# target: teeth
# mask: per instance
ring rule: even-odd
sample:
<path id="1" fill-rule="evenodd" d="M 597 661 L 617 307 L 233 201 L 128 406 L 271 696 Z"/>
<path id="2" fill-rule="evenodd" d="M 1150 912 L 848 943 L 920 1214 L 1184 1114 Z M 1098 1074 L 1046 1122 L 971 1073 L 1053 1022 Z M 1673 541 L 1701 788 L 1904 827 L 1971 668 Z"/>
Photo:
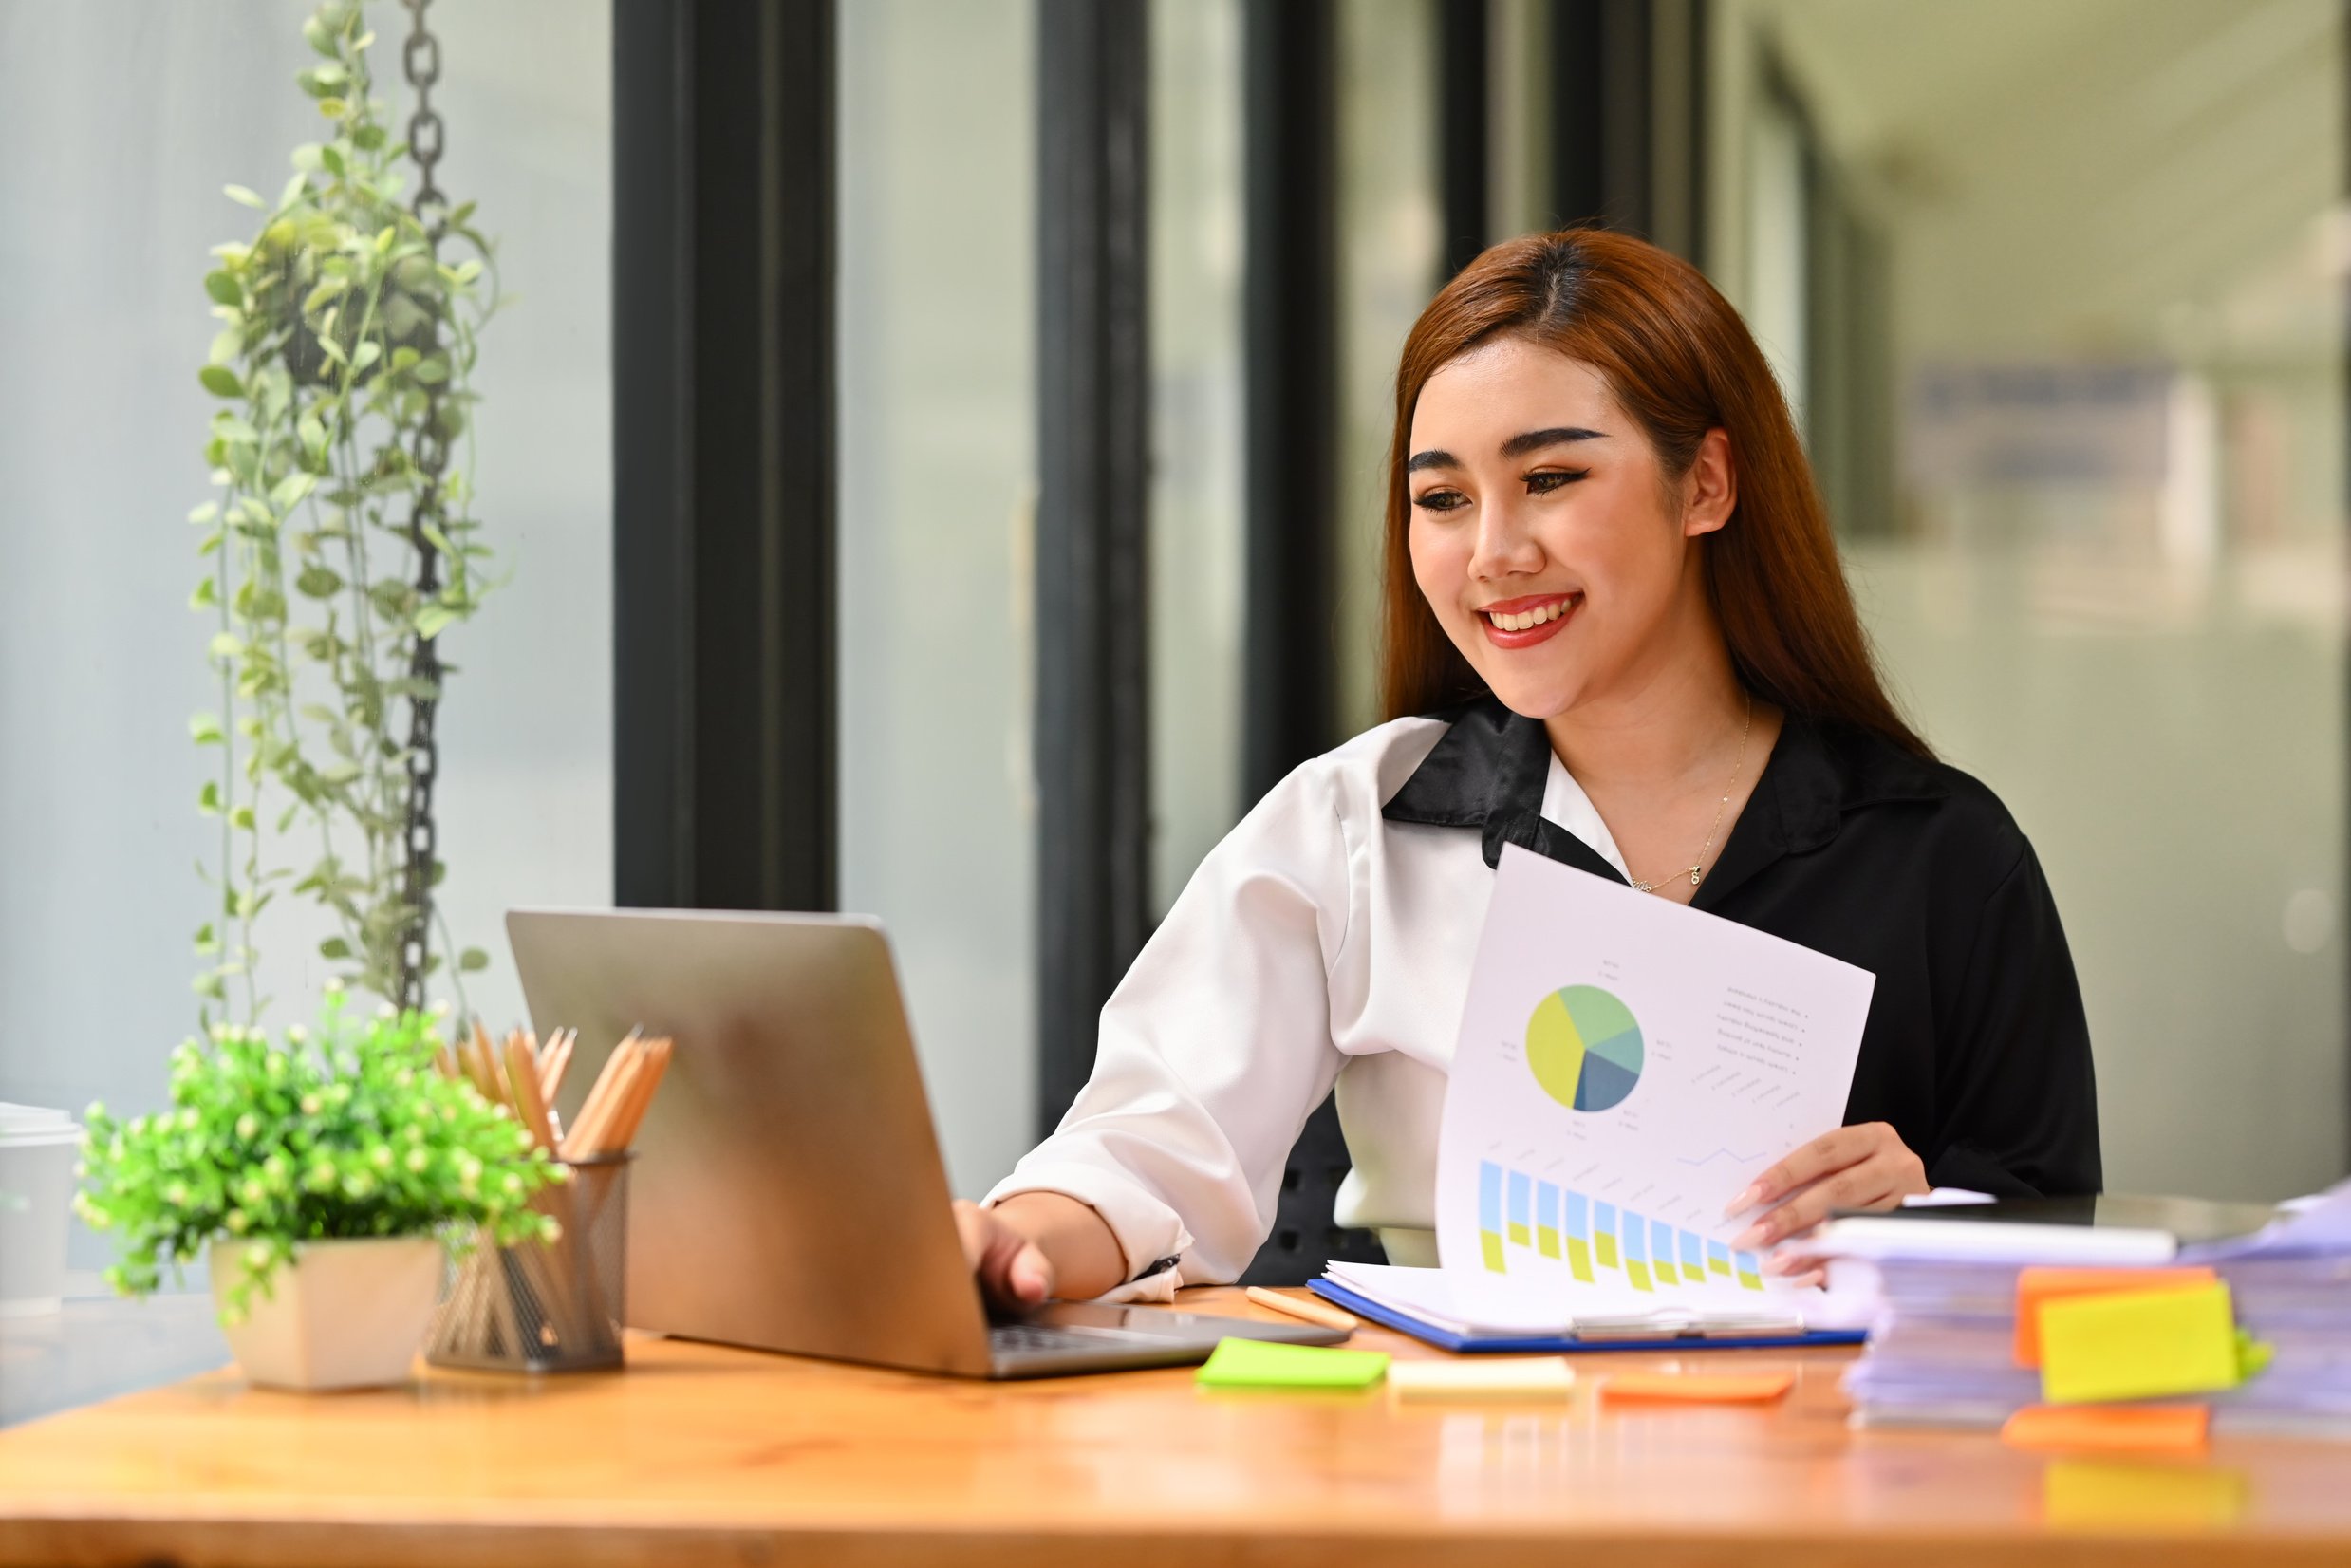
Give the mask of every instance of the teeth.
<path id="1" fill-rule="evenodd" d="M 1489 612 L 1489 619 L 1499 629 L 1517 631 L 1529 629 L 1563 616 L 1571 601 L 1561 600 L 1545 607 L 1519 614 L 1502 614 Z"/>

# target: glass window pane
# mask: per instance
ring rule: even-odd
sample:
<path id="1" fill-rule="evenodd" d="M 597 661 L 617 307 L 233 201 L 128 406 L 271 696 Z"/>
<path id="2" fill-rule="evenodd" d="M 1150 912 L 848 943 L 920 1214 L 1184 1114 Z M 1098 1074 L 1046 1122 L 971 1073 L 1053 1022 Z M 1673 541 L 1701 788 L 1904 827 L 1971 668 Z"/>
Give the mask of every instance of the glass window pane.
<path id="1" fill-rule="evenodd" d="M 1339 167 L 1338 211 L 1339 366 L 1336 660 L 1338 735 L 1352 736 L 1378 721 L 1375 652 L 1387 454 L 1392 429 L 1395 369 L 1405 337 L 1439 283 L 1442 222 L 1437 186 L 1433 11 L 1428 0 L 1353 0 L 1338 9 Z"/>
<path id="2" fill-rule="evenodd" d="M 839 267 L 841 791 L 840 889 L 843 907 L 880 915 L 888 924 L 954 1190 L 977 1198 L 1030 1146 L 1035 1118 L 1031 552 L 1034 469 L 1034 16 L 1028 0 L 861 0 L 840 7 L 840 258 Z"/>
<path id="3" fill-rule="evenodd" d="M 1153 914 L 1165 914 L 1199 862 L 1241 815 L 1243 607 L 1241 29 L 1239 0 L 1156 0 L 1151 9 L 1150 254 L 1149 262 L 1152 454 L 1149 509 L 1149 646 Z"/>

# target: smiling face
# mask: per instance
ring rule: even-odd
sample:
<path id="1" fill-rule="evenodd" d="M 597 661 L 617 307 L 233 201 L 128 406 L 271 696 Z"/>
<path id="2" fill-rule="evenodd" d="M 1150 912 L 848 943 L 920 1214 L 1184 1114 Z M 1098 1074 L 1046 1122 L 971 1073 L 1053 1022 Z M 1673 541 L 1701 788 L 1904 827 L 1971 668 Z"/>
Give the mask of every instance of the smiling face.
<path id="1" fill-rule="evenodd" d="M 1551 719 L 1595 700 L 1629 696 L 1672 674 L 1694 639 L 1719 639 L 1701 578 L 1697 535 L 1721 528 L 1732 510 L 1727 442 L 1720 431 L 1709 433 L 1689 474 L 1670 482 L 1641 427 L 1619 408 L 1599 373 L 1541 345 L 1508 337 L 1476 346 L 1429 376 L 1414 406 L 1409 448 L 1409 552 L 1415 581 L 1449 639 L 1506 707 L 1528 717 Z"/>

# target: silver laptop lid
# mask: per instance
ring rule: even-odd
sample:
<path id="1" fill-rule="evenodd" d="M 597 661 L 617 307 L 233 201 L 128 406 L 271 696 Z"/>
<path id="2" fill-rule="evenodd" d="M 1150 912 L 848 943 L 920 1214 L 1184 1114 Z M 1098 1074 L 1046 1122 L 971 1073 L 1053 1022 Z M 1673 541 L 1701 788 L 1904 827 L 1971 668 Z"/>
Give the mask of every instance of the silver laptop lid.
<path id="1" fill-rule="evenodd" d="M 542 1037 L 560 1026 L 579 1030 L 578 1051 L 558 1103 L 572 1115 L 613 1046 L 633 1028 L 677 1039 L 676 1055 L 637 1138 L 630 1185 L 626 1318 L 631 1326 L 695 1338 L 931 1371 L 984 1376 L 990 1364 L 986 1318 L 954 1229 L 949 1193 L 886 942 L 877 923 L 854 916 L 647 911 L 512 911 L 509 935 L 532 1023 Z"/>

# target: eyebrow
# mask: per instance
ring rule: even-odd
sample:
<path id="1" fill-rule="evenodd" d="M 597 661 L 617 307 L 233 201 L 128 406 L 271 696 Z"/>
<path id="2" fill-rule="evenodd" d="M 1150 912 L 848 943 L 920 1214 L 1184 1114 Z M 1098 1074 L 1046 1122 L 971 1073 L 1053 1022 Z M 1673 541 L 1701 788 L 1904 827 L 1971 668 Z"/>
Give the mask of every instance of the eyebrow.
<path id="1" fill-rule="evenodd" d="M 1548 428 L 1521 433 L 1507 439 L 1500 449 L 1502 457 L 1513 457 L 1554 445 L 1607 439 L 1605 433 L 1582 427 L 1568 426 Z M 1442 449 L 1428 449 L 1415 454 L 1408 460 L 1407 473 L 1413 473 L 1434 468 L 1458 468 L 1464 465 L 1452 454 Z"/>

